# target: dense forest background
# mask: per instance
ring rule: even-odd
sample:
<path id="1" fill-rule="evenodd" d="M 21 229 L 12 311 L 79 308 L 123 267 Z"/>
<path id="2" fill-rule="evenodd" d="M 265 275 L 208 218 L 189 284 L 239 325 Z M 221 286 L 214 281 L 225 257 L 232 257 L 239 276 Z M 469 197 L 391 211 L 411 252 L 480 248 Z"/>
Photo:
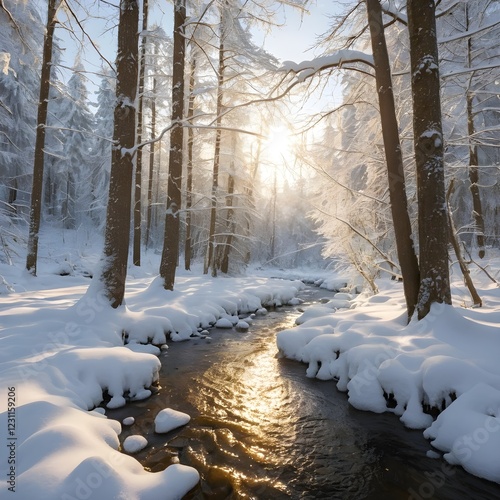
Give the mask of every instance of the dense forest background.
<path id="1" fill-rule="evenodd" d="M 371 283 L 383 271 L 399 277 L 375 78 L 371 66 L 349 59 L 333 65 L 312 65 L 307 75 L 283 70 L 282 63 L 254 43 L 253 32 L 280 21 L 282 2 L 222 0 L 208 4 L 188 2 L 185 29 L 182 204 L 180 214 L 179 264 L 189 269 L 192 261 L 202 261 L 222 272 L 238 271 L 255 262 L 286 267 L 344 262 Z M 91 236 L 104 233 L 111 163 L 116 77 L 113 61 L 100 59 L 99 43 L 116 43 L 118 11 L 104 2 L 65 2 L 59 3 L 50 71 L 50 86 L 44 148 L 42 227 L 84 230 Z M 470 259 L 481 256 L 500 241 L 499 126 L 500 9 L 498 0 L 454 1 L 438 1 L 436 14 L 447 196 L 458 237 Z M 42 55 L 47 23 L 47 3 L 5 0 L 0 11 L 0 259 L 10 262 L 15 243 L 28 240 Z M 138 149 L 134 164 L 133 217 L 134 263 L 138 266 L 143 249 L 160 252 L 163 247 L 172 110 L 173 36 L 155 22 L 154 5 L 141 4 L 140 56 L 136 128 Z M 405 2 L 390 1 L 384 7 L 384 27 L 389 56 L 411 224 L 417 226 L 417 185 L 414 160 L 409 40 Z M 326 58 L 346 50 L 371 53 L 365 2 L 345 2 L 343 13 L 332 16 L 332 30 L 313 43 Z M 299 105 L 318 95 L 324 110 L 304 118 Z M 109 32 L 106 39 L 90 33 L 98 17 Z M 341 82 L 341 105 L 327 84 L 334 78 Z M 91 51 L 98 65 L 92 68 L 84 66 L 84 54 Z M 73 58 L 67 49 L 69 38 L 76 47 Z M 305 6 L 298 2 L 285 2 L 299 9 Z"/>

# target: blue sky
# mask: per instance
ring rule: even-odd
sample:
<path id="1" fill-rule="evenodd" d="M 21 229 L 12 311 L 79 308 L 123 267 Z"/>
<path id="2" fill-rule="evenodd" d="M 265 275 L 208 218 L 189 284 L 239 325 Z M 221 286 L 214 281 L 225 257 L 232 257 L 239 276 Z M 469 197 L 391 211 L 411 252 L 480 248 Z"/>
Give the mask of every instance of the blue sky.
<path id="1" fill-rule="evenodd" d="M 308 12 L 302 13 L 295 9 L 289 7 L 285 8 L 284 26 L 273 29 L 272 33 L 265 38 L 264 43 L 266 50 L 282 61 L 287 60 L 297 61 L 314 58 L 314 51 L 310 49 L 315 43 L 318 37 L 328 30 L 330 23 L 328 16 L 332 14 L 335 9 L 335 5 L 330 1 L 319 0 L 310 4 Z M 261 36 L 256 33 L 256 40 L 260 40 Z"/>
<path id="2" fill-rule="evenodd" d="M 298 62 L 318 56 L 318 51 L 312 49 L 318 37 L 327 31 L 331 23 L 329 17 L 339 9 L 339 4 L 327 0 L 310 1 L 307 13 L 290 7 L 284 7 L 282 16 L 279 21 L 283 25 L 273 28 L 265 37 L 262 31 L 255 30 L 254 42 L 262 47 L 281 61 L 290 60 Z M 86 28 L 103 55 L 113 64 L 115 58 L 117 13 L 115 8 L 96 0 L 84 0 L 80 2 L 87 8 L 93 18 L 85 21 Z M 157 24 L 163 27 L 167 33 L 171 33 L 172 27 L 173 8 L 170 2 L 156 1 L 150 13 L 149 25 Z M 65 49 L 63 64 L 70 68 L 74 65 L 77 47 L 80 45 L 81 35 L 70 36 L 66 30 L 58 29 L 57 34 L 62 40 L 62 45 Z M 82 55 L 82 60 L 88 71 L 99 73 L 101 69 L 101 63 L 89 41 L 84 39 L 85 49 Z M 312 109 L 319 110 L 325 106 L 332 108 L 341 96 L 333 84 L 326 97 L 307 105 Z M 89 73 L 89 88 L 91 95 L 100 83 L 100 77 Z M 73 29 L 78 32 L 76 24 L 72 22 Z M 109 17 L 107 21 L 100 19 L 105 16 Z M 65 14 L 61 13 L 59 17 L 63 18 Z M 80 11 L 79 15 L 85 17 Z"/>

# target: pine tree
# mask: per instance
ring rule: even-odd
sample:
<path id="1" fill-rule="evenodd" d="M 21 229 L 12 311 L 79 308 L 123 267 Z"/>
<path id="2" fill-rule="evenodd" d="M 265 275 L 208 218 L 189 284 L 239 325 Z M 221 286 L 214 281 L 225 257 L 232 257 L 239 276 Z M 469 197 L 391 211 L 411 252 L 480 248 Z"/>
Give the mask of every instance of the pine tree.
<path id="1" fill-rule="evenodd" d="M 57 174 L 58 181 L 60 186 L 59 191 L 62 222 L 65 228 L 73 228 L 86 220 L 89 215 L 89 208 L 92 202 L 92 160 L 91 155 L 94 127 L 94 118 L 88 106 L 88 93 L 83 76 L 84 68 L 78 61 L 67 87 L 67 96 L 60 100 L 58 108 L 53 113 L 57 116 L 62 142 L 62 157 Z"/>
<path id="2" fill-rule="evenodd" d="M 29 203 L 25 194 L 30 190 L 31 171 L 30 167 L 33 163 L 33 146 L 35 142 L 36 116 L 37 112 L 36 103 L 39 94 L 40 74 L 40 60 L 38 52 L 35 48 L 43 45 L 43 23 L 34 5 L 30 3 L 12 2 L 5 0 L 5 6 L 12 16 L 12 20 L 4 10 L 0 10 L 0 52 L 1 56 L 0 71 L 0 186 L 0 198 L 10 217 L 16 218 L 22 215 L 22 206 Z"/>
<path id="3" fill-rule="evenodd" d="M 103 225 L 105 220 L 111 164 L 111 160 L 113 129 L 113 114 L 116 101 L 116 97 L 114 81 L 110 76 L 104 76 L 101 81 L 99 88 L 96 92 L 98 106 L 95 115 L 95 119 L 96 123 L 95 128 L 96 132 L 92 150 L 92 175 L 91 179 L 92 199 L 90 205 L 90 210 L 91 218 L 97 226 Z"/>

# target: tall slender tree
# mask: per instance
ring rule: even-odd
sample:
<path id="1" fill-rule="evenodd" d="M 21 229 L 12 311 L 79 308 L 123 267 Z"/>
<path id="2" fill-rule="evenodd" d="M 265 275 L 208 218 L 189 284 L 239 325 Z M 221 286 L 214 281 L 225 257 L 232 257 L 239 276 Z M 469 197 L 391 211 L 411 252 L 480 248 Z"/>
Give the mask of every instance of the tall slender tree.
<path id="1" fill-rule="evenodd" d="M 173 290 L 174 286 L 176 269 L 179 252 L 179 232 L 180 227 L 179 212 L 181 205 L 181 192 L 183 157 L 183 128 L 182 124 L 184 103 L 184 82 L 185 48 L 184 26 L 186 21 L 186 0 L 174 0 L 174 34 L 172 92 L 172 127 L 170 137 L 170 145 L 169 166 L 167 190 L 167 208 L 166 212 L 164 241 L 160 269 L 160 274 L 164 281 L 164 289 Z"/>
<path id="2" fill-rule="evenodd" d="M 220 155 L 221 151 L 222 129 L 221 131 L 222 120 L 223 100 L 224 92 L 223 88 L 225 79 L 226 62 L 225 57 L 226 19 L 227 14 L 226 10 L 228 2 L 224 2 L 224 5 L 220 12 L 219 58 L 218 61 L 217 86 L 216 125 L 213 166 L 212 179 L 211 202 L 208 244 L 204 267 L 204 274 L 207 274 L 210 267 L 213 276 L 217 275 L 216 256 L 216 240 L 215 233 L 217 214 L 217 200 L 219 181 Z"/>
<path id="3" fill-rule="evenodd" d="M 474 72 L 469 79 L 469 85 L 466 92 L 467 112 L 467 119 L 469 142 L 469 171 L 470 189 L 473 205 L 473 216 L 475 223 L 475 230 L 479 257 L 484 259 L 485 253 L 485 228 L 481 196 L 479 188 L 479 165 L 478 148 L 476 142 L 476 133 L 474 109 L 473 101 L 474 97 L 473 79 Z M 467 66 L 472 69 L 474 56 L 473 37 L 467 38 Z M 471 30 L 471 15 L 468 3 L 465 3 L 464 7 L 465 27 L 465 31 Z"/>
<path id="4" fill-rule="evenodd" d="M 235 162 L 233 157 L 230 163 L 228 176 L 227 187 L 226 204 L 225 241 L 221 250 L 222 256 L 220 260 L 220 268 L 223 273 L 227 274 L 229 270 L 229 259 L 233 242 L 235 235 L 236 226 L 234 201 L 235 195 Z M 233 148 L 236 142 L 233 138 Z"/>
<path id="5" fill-rule="evenodd" d="M 57 22 L 56 15 L 61 0 L 49 0 L 48 5 L 48 10 L 46 32 L 44 39 L 43 54 L 38 107 L 33 176 L 31 199 L 30 219 L 26 265 L 27 271 L 33 275 L 36 275 L 37 266 L 38 246 L 39 234 L 41 215 L 43 182 L 44 162 L 45 128 L 47 120 L 48 106 L 48 101 L 50 89 L 50 77 L 54 35 L 55 27 Z"/>
<path id="6" fill-rule="evenodd" d="M 376 84 L 378 96 L 383 139 L 389 185 L 390 203 L 398 257 L 401 269 L 407 309 L 409 319 L 413 314 L 417 303 L 419 284 L 419 268 L 414 246 L 407 199 L 401 147 L 394 98 L 390 64 L 384 31 L 384 27 L 380 0 L 366 0 L 366 4 L 375 69 Z"/>
<path id="7" fill-rule="evenodd" d="M 140 267 L 141 261 L 141 235 L 142 213 L 142 205 L 141 201 L 142 191 L 142 148 L 139 148 L 137 152 L 135 171 L 134 198 L 134 212 L 133 251 L 133 264 Z M 148 0 L 143 0 L 142 13 L 142 37 L 140 54 L 138 107 L 137 116 L 137 143 L 141 144 L 143 135 L 144 111 L 145 77 L 147 37 L 146 35 L 148 27 Z"/>
<path id="8" fill-rule="evenodd" d="M 118 48 L 116 62 L 117 73 L 116 86 L 116 105 L 114 113 L 114 126 L 111 171 L 104 248 L 104 258 L 101 273 L 98 279 L 102 282 L 105 294 L 114 309 L 122 304 L 124 297 L 128 258 L 130 234 L 131 203 L 134 155 L 134 149 L 136 137 L 136 100 L 138 81 L 138 34 L 139 8 L 137 0 L 121 0 L 118 33 Z"/>
<path id="9" fill-rule="evenodd" d="M 150 242 L 150 238 L 152 219 L 153 197 L 153 181 L 155 161 L 155 153 L 156 143 L 154 140 L 156 136 L 156 125 L 157 113 L 156 109 L 157 89 L 157 79 L 155 74 L 153 77 L 151 101 L 150 105 L 151 113 L 151 141 L 149 151 L 149 172 L 148 179 L 147 202 L 146 229 L 145 242 L 147 248 Z M 155 60 L 158 53 L 158 45 L 155 41 L 154 46 L 154 52 Z"/>
<path id="10" fill-rule="evenodd" d="M 429 312 L 433 303 L 442 303 L 451 304 L 451 297 L 448 260 L 448 224 L 445 191 L 444 156 L 440 94 L 439 66 L 435 12 L 435 1 L 408 0 L 407 6 L 410 47 L 413 114 L 414 146 L 417 177 L 420 283 L 417 307 L 418 319 L 424 318 Z"/>
<path id="11" fill-rule="evenodd" d="M 194 137 L 194 130 L 191 126 L 188 130 L 187 151 L 186 180 L 186 230 L 184 250 L 184 260 L 185 270 L 190 270 L 192 253 L 192 215 L 191 211 L 192 205 L 193 173 L 193 159 Z M 187 115 L 186 118 L 190 124 L 194 117 L 195 91 L 194 93 L 196 72 L 197 56 L 192 48 L 191 56 L 189 82 L 189 94 Z"/>

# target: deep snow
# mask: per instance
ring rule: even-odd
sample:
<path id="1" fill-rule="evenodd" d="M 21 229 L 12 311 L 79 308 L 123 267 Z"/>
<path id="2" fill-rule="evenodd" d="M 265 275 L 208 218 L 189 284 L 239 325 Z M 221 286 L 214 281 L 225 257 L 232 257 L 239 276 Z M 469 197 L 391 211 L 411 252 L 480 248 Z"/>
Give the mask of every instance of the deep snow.
<path id="1" fill-rule="evenodd" d="M 252 328 L 252 313 L 265 314 L 264 305 L 297 304 L 296 294 L 303 286 L 298 277 L 330 290 L 344 288 L 347 282 L 331 272 L 301 273 L 273 270 L 272 275 L 296 280 L 272 279 L 269 270 L 252 270 L 253 277 L 212 278 L 180 271 L 174 292 L 164 291 L 154 273 L 158 256 L 145 255 L 143 268 L 129 267 L 125 307 L 111 310 L 96 285 L 89 287 L 88 275 L 96 263 L 96 249 L 83 247 L 78 235 L 67 232 L 63 246 L 57 246 L 55 234 L 46 235 L 37 279 L 23 273 L 21 257 L 15 266 L 0 264 L 0 380 L 3 395 L 0 399 L 0 438 L 4 444 L 0 453 L 1 491 L 15 488 L 17 498 L 24 500 L 38 499 L 111 498 L 141 499 L 180 498 L 200 479 L 196 470 L 177 463 L 162 472 L 149 473 L 130 455 L 146 444 L 140 435 L 124 443 L 120 438 L 122 425 L 135 425 L 132 418 L 121 422 L 106 418 L 103 403 L 109 408 L 121 406 L 128 400 L 148 398 L 160 366 L 158 356 L 168 338 L 178 342 L 209 334 L 209 328 L 218 322 L 237 329 Z M 485 306 L 480 309 L 461 307 L 470 303 L 459 274 L 453 274 L 454 307 L 435 305 L 427 319 L 406 325 L 401 283 L 379 279 L 379 295 L 340 293 L 332 300 L 306 309 L 295 328 L 278 333 L 277 346 L 282 355 L 307 363 L 307 376 L 334 381 L 340 390 L 347 391 L 350 403 L 357 408 L 377 412 L 393 411 L 409 427 L 422 429 L 432 444 L 427 455 L 461 465 L 471 473 L 500 483 L 500 366 L 497 361 L 500 350 L 500 289 L 478 272 L 473 273 Z M 169 407 L 158 414 L 158 433 L 189 423 L 189 416 Z M 489 258 L 489 271 L 498 277 L 500 258 Z M 435 420 L 427 411 L 432 407 L 443 410 Z"/>
<path id="2" fill-rule="evenodd" d="M 281 355 L 307 364 L 306 376 L 326 380 L 335 380 L 338 389 L 348 393 L 349 402 L 358 409 L 376 412 L 394 412 L 408 428 L 424 429 L 424 436 L 431 440 L 433 456 L 461 466 L 472 474 L 500 483 L 500 365 L 498 358 L 500 351 L 500 288 L 480 272 L 473 272 L 484 307 L 473 309 L 459 273 L 452 274 L 454 306 L 434 304 L 429 315 L 422 321 L 413 320 L 406 326 L 406 313 L 401 284 L 391 281 L 378 280 L 380 293 L 374 296 L 362 294 L 354 299 L 339 293 L 328 303 L 309 308 L 298 318 L 296 327 L 277 333 L 277 345 Z M 489 259 L 490 272 L 499 276 L 500 259 Z"/>
<path id="3" fill-rule="evenodd" d="M 158 379 L 160 347 L 170 338 L 175 341 L 190 339 L 222 319 L 233 325 L 239 323 L 238 315 L 262 311 L 262 306 L 289 303 L 303 286 L 302 282 L 265 278 L 209 278 L 187 274 L 178 278 L 175 292 L 165 291 L 153 273 L 154 265 L 130 269 L 126 295 L 126 306 L 113 310 L 106 301 L 99 286 L 84 277 L 95 264 L 82 256 L 81 250 L 54 263 L 55 247 L 42 247 L 38 278 L 21 272 L 22 262 L 17 267 L 0 264 L 0 274 L 6 283 L 0 294 L 0 388 L 0 438 L 3 445 L 0 452 L 1 496 L 10 488 L 20 500 L 42 500 L 87 498 L 140 500 L 179 499 L 199 481 L 197 470 L 179 464 L 170 465 L 164 472 L 149 473 L 130 455 L 148 444 L 140 435 L 120 443 L 122 424 L 105 416 L 100 406 L 107 395 L 105 407 L 114 408 L 125 405 L 127 400 L 139 400 L 151 396 L 150 386 Z M 166 408 L 157 417 L 157 432 L 166 432 L 189 421 L 189 416 Z M 65 237 L 67 242 L 72 236 L 69 232 Z"/>

